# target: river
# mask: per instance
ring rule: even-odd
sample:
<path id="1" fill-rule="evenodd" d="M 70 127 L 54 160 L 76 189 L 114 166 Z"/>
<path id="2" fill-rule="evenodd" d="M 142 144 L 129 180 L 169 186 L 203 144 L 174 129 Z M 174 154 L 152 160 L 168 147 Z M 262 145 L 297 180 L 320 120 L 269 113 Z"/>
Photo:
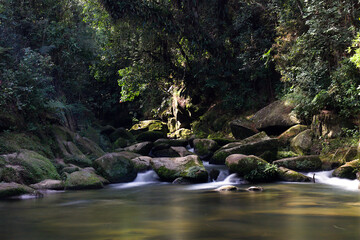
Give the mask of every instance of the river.
<path id="1" fill-rule="evenodd" d="M 345 188 L 338 184 L 327 184 L 319 178 L 330 173 L 317 173 L 318 183 L 295 184 L 283 183 L 261 184 L 264 192 L 212 192 L 211 189 L 230 183 L 244 189 L 251 185 L 245 185 L 233 175 L 219 182 L 193 185 L 174 185 L 157 182 L 153 172 L 148 172 L 140 175 L 134 183 L 110 185 L 101 190 L 55 192 L 39 199 L 0 201 L 0 240 L 143 240 L 191 240 L 195 239 L 212 240 L 224 239 L 285 240 L 325 239 L 329 240 L 360 239 L 360 192 L 353 188 Z M 352 182 L 347 180 L 346 186 Z"/>

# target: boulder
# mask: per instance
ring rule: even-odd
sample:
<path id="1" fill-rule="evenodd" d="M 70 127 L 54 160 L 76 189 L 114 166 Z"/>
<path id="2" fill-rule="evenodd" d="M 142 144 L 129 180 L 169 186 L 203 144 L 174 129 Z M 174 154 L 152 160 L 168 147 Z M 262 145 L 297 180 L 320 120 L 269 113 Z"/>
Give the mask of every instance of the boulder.
<path id="1" fill-rule="evenodd" d="M 156 146 L 166 144 L 170 146 L 171 146 L 180 147 L 178 146 L 186 147 L 188 145 L 188 141 L 184 139 L 173 139 L 161 138 L 163 139 L 159 139 L 154 142 L 154 146 Z"/>
<path id="2" fill-rule="evenodd" d="M 195 152 L 202 160 L 206 160 L 210 159 L 214 152 L 219 149 L 219 146 L 216 141 L 209 139 L 195 139 L 193 142 Z"/>
<path id="3" fill-rule="evenodd" d="M 341 166 L 333 171 L 332 176 L 335 177 L 351 179 L 356 179 L 356 173 L 360 171 L 360 160 L 358 159 L 356 159 Z"/>
<path id="4" fill-rule="evenodd" d="M 10 183 L 0 182 L 0 199 L 23 195 L 24 194 L 30 194 L 34 193 L 34 189 L 31 188 L 17 183 L 12 182 Z"/>
<path id="5" fill-rule="evenodd" d="M 156 146 L 151 150 L 151 151 L 149 155 L 152 157 L 181 157 L 179 152 L 175 149 L 169 145 L 167 144 L 160 144 Z M 191 155 L 193 155 L 192 153 Z"/>
<path id="6" fill-rule="evenodd" d="M 79 171 L 82 169 L 77 166 L 72 164 L 68 164 L 70 165 L 62 169 L 62 173 L 68 173 L 70 174 L 74 172 Z"/>
<path id="7" fill-rule="evenodd" d="M 168 129 L 167 124 L 158 120 L 144 120 L 146 121 L 141 121 L 131 127 L 130 132 L 135 135 L 149 131 L 159 131 L 166 135 L 168 133 Z"/>
<path id="8" fill-rule="evenodd" d="M 137 141 L 139 142 L 143 142 L 147 141 L 154 142 L 159 139 L 165 138 L 167 136 L 166 133 L 165 133 L 161 131 L 145 131 L 147 132 L 140 133 L 136 138 Z"/>
<path id="9" fill-rule="evenodd" d="M 192 134 L 192 131 L 188 129 L 184 128 L 181 128 L 172 133 L 170 135 L 171 138 L 185 139 L 189 138 Z"/>
<path id="10" fill-rule="evenodd" d="M 290 143 L 291 139 L 298 135 L 300 133 L 306 130 L 307 128 L 307 126 L 305 125 L 299 125 L 299 124 L 290 128 L 284 132 L 279 136 L 277 137 L 280 143 L 285 144 Z"/>
<path id="11" fill-rule="evenodd" d="M 137 175 L 137 171 L 134 165 L 134 163 L 130 160 L 141 156 L 135 153 L 129 152 L 120 152 L 116 153 L 109 153 L 94 161 L 94 167 L 99 174 L 108 180 L 112 183 L 129 182 L 133 181 Z"/>
<path id="12" fill-rule="evenodd" d="M 237 173 L 240 177 L 244 177 L 247 180 L 253 182 L 266 182 L 275 180 L 277 176 L 277 172 L 276 167 L 272 167 L 269 163 L 262 159 L 256 156 L 252 155 L 248 156 L 249 155 L 237 154 L 232 154 L 226 158 L 226 164 L 231 172 Z"/>
<path id="13" fill-rule="evenodd" d="M 218 188 L 214 189 L 214 191 L 221 192 L 231 192 L 238 191 L 239 189 L 238 187 L 231 185 L 224 185 L 226 186 L 222 186 Z"/>
<path id="14" fill-rule="evenodd" d="M 134 165 L 136 170 L 139 172 L 140 172 L 152 169 L 151 168 L 151 164 L 150 163 L 152 158 L 147 156 L 141 156 L 131 159 Z"/>
<path id="15" fill-rule="evenodd" d="M 339 137 L 343 133 L 342 128 L 347 128 L 351 127 L 352 124 L 348 123 L 346 119 L 340 117 L 332 111 L 324 110 L 317 115 L 313 116 L 313 119 L 311 124 L 311 128 L 317 137 L 321 136 L 326 138 L 330 138 Z"/>
<path id="16" fill-rule="evenodd" d="M 275 135 L 280 134 L 286 130 L 290 127 L 300 123 L 300 122 L 292 111 L 294 109 L 294 105 L 287 101 L 278 100 L 274 102 L 262 109 L 255 113 L 251 119 L 255 124 L 255 128 L 259 130 L 267 132 L 268 134 Z"/>
<path id="17" fill-rule="evenodd" d="M 261 192 L 265 190 L 261 187 L 257 186 L 252 186 L 248 188 L 247 187 L 246 191 L 251 192 Z"/>
<path id="18" fill-rule="evenodd" d="M 60 177 L 56 170 L 55 166 L 51 163 L 49 159 L 33 151 L 27 150 L 20 150 L 19 152 L 11 154 L 6 155 L 2 155 L 3 160 L 7 163 L 8 168 L 12 168 L 16 178 L 17 173 L 19 177 L 19 183 L 32 184 L 39 182 L 46 179 L 60 179 Z"/>
<path id="19" fill-rule="evenodd" d="M 291 148 L 297 153 L 301 155 L 305 155 L 311 152 L 311 148 L 313 145 L 313 132 L 309 129 L 310 130 L 306 130 L 300 133 L 295 137 L 291 140 Z"/>
<path id="20" fill-rule="evenodd" d="M 283 167 L 279 167 L 278 169 L 279 177 L 280 180 L 288 182 L 310 182 L 311 180 L 312 179 L 302 174 L 297 172 Z"/>
<path id="21" fill-rule="evenodd" d="M 193 155 L 195 154 L 189 151 L 184 147 L 178 147 L 172 146 L 171 149 L 172 149 L 179 154 L 180 157 L 184 157 L 186 156 Z"/>
<path id="22" fill-rule="evenodd" d="M 277 160 L 278 160 L 286 158 L 296 157 L 300 155 L 291 151 L 278 151 L 277 156 Z"/>
<path id="23" fill-rule="evenodd" d="M 283 167 L 288 168 L 292 170 L 299 171 L 315 171 L 321 169 L 322 163 L 319 156 L 317 155 L 311 155 L 309 156 L 303 156 L 288 158 L 275 161 L 272 163 L 279 167 Z"/>
<path id="24" fill-rule="evenodd" d="M 153 146 L 153 143 L 151 142 L 140 142 L 142 143 L 138 143 L 125 148 L 125 152 L 126 151 L 137 153 L 141 155 L 148 155 L 151 150 Z"/>
<path id="25" fill-rule="evenodd" d="M 255 155 L 266 159 L 266 160 L 270 161 L 276 158 L 277 151 L 278 147 L 278 139 L 268 139 L 264 140 L 260 140 L 255 142 L 245 143 L 247 142 L 231 143 L 226 145 L 221 148 L 215 152 L 213 156 L 210 160 L 210 163 L 215 164 L 224 164 L 227 157 L 233 154 Z"/>
<path id="26" fill-rule="evenodd" d="M 254 123 L 248 120 L 244 119 L 238 119 L 230 122 L 230 126 L 232 134 L 233 134 L 234 138 L 239 139 L 244 139 L 253 135 L 259 132 L 256 128 Z"/>
<path id="27" fill-rule="evenodd" d="M 214 140 L 218 145 L 219 146 L 221 147 L 225 145 L 236 141 L 236 140 L 231 139 L 219 138 L 211 138 L 211 140 Z"/>
<path id="28" fill-rule="evenodd" d="M 183 177 L 179 177 L 175 179 L 172 183 L 172 184 L 183 185 L 187 185 L 193 183 L 188 179 Z"/>
<path id="29" fill-rule="evenodd" d="M 204 166 L 199 157 L 195 155 L 190 156 L 173 158 L 153 158 L 151 161 L 151 165 L 154 170 L 163 181 L 173 182 L 176 178 L 182 177 L 191 181 L 192 182 L 207 182 L 208 178 L 208 174 Z"/>
<path id="30" fill-rule="evenodd" d="M 131 133 L 127 130 L 124 128 L 119 128 L 117 129 L 109 135 L 111 142 L 115 142 L 117 139 L 121 138 L 129 140 L 130 142 L 134 142 L 135 139 L 132 133 Z"/>
<path id="31" fill-rule="evenodd" d="M 93 141 L 85 137 L 82 137 L 78 134 L 76 134 L 74 140 L 74 142 L 80 151 L 84 154 L 89 158 L 93 160 L 98 158 L 104 155 L 105 153 L 100 147 L 100 146 Z"/>
<path id="32" fill-rule="evenodd" d="M 94 173 L 90 171 L 78 171 L 72 173 L 68 175 L 65 181 L 65 189 L 68 190 L 73 190 L 92 189 L 96 189 L 103 188 L 103 184 L 100 178 Z"/>
<path id="33" fill-rule="evenodd" d="M 109 136 L 114 132 L 117 130 L 112 126 L 108 125 L 105 126 L 101 127 L 100 132 L 100 134 L 104 135 Z"/>
<path id="34" fill-rule="evenodd" d="M 31 188 L 39 190 L 43 190 L 47 189 L 52 190 L 64 190 L 65 186 L 63 181 L 59 180 L 47 179 L 38 183 L 30 185 Z"/>

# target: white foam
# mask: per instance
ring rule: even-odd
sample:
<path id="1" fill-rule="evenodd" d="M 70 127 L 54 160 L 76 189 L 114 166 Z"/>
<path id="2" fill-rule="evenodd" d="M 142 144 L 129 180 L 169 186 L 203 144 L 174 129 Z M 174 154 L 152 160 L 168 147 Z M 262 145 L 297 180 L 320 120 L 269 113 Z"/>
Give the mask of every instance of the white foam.
<path id="1" fill-rule="evenodd" d="M 201 184 L 196 184 L 187 186 L 186 189 L 191 190 L 198 190 L 213 189 L 224 185 L 235 184 L 241 184 L 245 182 L 234 173 L 225 178 L 223 181 L 213 182 Z"/>
<path id="2" fill-rule="evenodd" d="M 347 190 L 354 190 L 352 191 L 358 190 L 359 186 L 359 181 L 357 180 L 344 179 L 342 178 L 332 177 L 332 175 L 333 169 L 332 171 L 328 171 L 316 172 L 305 173 L 305 175 L 312 178 L 315 173 L 315 182 L 334 186 L 340 188 Z"/>
<path id="3" fill-rule="evenodd" d="M 148 171 L 143 173 L 138 173 L 137 177 L 136 178 L 133 182 L 119 184 L 115 184 L 114 183 L 113 188 L 117 188 L 119 189 L 136 187 L 140 186 L 159 182 L 159 178 L 155 171 L 151 170 Z"/>

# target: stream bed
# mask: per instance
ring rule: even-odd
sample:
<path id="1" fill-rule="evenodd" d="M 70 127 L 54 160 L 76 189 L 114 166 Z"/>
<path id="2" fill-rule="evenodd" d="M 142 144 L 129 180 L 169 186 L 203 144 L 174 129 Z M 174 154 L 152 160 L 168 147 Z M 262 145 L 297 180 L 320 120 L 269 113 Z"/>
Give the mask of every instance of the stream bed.
<path id="1" fill-rule="evenodd" d="M 242 189 L 251 186 L 242 184 L 233 176 L 229 176 L 221 182 L 192 185 L 174 185 L 157 182 L 152 172 L 141 174 L 134 183 L 109 185 L 103 190 L 73 191 L 48 194 L 45 198 L 36 199 L 0 201 L 0 240 L 142 240 L 185 240 L 202 239 L 206 240 L 229 239 L 264 239 L 289 240 L 322 239 L 331 240 L 360 239 L 360 192 L 355 189 L 345 189 L 340 186 L 321 183 L 292 184 L 286 183 L 261 184 L 264 192 L 212 192 L 211 190 L 221 185 L 234 184 Z"/>

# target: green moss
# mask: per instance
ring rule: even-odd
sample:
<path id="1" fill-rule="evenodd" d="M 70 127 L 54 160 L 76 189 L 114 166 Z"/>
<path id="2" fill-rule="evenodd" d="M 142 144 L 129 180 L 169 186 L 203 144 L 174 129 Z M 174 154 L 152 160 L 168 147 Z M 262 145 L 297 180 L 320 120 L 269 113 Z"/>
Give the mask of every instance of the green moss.
<path id="1" fill-rule="evenodd" d="M 174 170 L 171 170 L 165 167 L 166 166 L 162 166 L 156 170 L 157 173 L 160 178 L 165 181 L 172 181 L 176 179 L 178 177 L 180 177 L 180 173 Z"/>
<path id="2" fill-rule="evenodd" d="M 279 159 L 289 158 L 293 157 L 297 157 L 298 155 L 299 154 L 292 152 L 294 151 L 278 151 L 277 156 L 276 158 Z"/>
<path id="3" fill-rule="evenodd" d="M 115 149 L 118 148 L 124 148 L 128 146 L 129 145 L 129 141 L 126 139 L 120 137 L 120 138 L 117 139 L 114 143 L 114 145 L 113 143 Z"/>
<path id="4" fill-rule="evenodd" d="M 67 176 L 67 178 L 65 182 L 65 189 L 75 190 L 84 189 L 93 189 L 102 188 L 103 186 L 102 182 L 101 181 L 97 175 L 93 173 L 85 171 L 77 171 L 79 172 L 74 172 Z"/>
<path id="5" fill-rule="evenodd" d="M 32 193 L 34 192 L 34 190 L 26 186 L 14 183 L 0 183 L 0 198 L 10 198 L 8 197 L 18 196 L 23 194 Z"/>
<path id="6" fill-rule="evenodd" d="M 149 141 L 153 142 L 157 140 L 162 138 L 166 138 L 166 134 L 160 131 L 148 131 L 140 134 L 136 137 L 136 140 L 140 142 Z"/>
<path id="7" fill-rule="evenodd" d="M 10 167 L 6 167 L 1 170 L 0 171 L 0 182 L 3 181 L 8 182 L 12 182 L 21 183 L 22 181 L 21 177 L 19 175 L 15 169 Z"/>
<path id="8" fill-rule="evenodd" d="M 92 161 L 88 159 L 88 158 L 84 156 L 84 157 L 77 156 L 75 155 L 71 155 L 73 156 L 68 156 L 64 158 L 64 162 L 68 164 L 73 164 L 80 167 L 88 167 L 92 166 Z"/>

